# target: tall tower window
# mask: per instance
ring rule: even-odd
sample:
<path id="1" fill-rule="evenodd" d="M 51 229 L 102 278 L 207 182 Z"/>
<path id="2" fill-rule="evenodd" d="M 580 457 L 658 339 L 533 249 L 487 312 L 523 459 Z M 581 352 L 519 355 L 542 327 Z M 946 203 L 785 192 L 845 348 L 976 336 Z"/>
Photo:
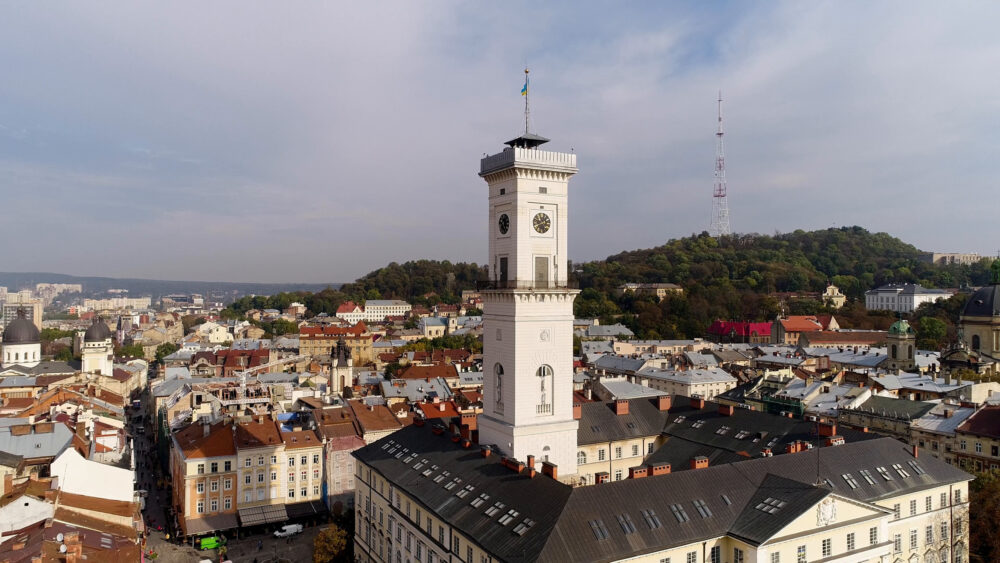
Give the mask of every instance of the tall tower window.
<path id="1" fill-rule="evenodd" d="M 551 400 L 553 393 L 553 369 L 548 365 L 541 365 L 535 373 L 538 379 L 539 399 L 536 409 L 536 414 L 552 414 L 552 405 Z"/>
<path id="2" fill-rule="evenodd" d="M 973 335 L 972 338 L 972 346 L 971 346 L 973 350 L 979 350 L 981 346 L 980 339 L 979 335 Z"/>
<path id="3" fill-rule="evenodd" d="M 495 391 L 496 395 L 495 399 L 496 405 L 495 411 L 502 412 L 503 408 L 503 381 L 504 371 L 503 367 L 500 363 L 496 363 L 494 368 L 495 376 Z"/>

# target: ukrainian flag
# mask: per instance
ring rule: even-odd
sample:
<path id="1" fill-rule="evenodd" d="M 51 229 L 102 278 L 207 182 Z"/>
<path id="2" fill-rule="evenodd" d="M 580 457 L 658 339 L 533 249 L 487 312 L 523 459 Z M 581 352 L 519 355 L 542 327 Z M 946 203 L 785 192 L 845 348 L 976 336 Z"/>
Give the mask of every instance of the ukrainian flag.
<path id="1" fill-rule="evenodd" d="M 524 85 L 521 90 L 521 94 L 522 96 L 526 96 L 528 91 L 528 80 L 526 76 L 526 80 Z"/>

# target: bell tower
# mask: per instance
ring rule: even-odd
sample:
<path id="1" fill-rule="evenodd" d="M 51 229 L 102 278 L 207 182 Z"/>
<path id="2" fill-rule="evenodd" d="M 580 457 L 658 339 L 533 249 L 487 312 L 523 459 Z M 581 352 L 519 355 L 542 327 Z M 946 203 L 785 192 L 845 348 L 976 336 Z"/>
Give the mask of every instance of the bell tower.
<path id="1" fill-rule="evenodd" d="M 568 181 L 577 172 L 576 155 L 539 149 L 549 139 L 527 132 L 523 135 L 506 143 L 506 149 L 482 159 L 480 175 L 488 184 L 489 220 L 489 281 L 481 293 L 484 305 L 484 412 L 479 418 L 480 444 L 494 444 L 506 454 L 524 462 L 528 455 L 557 465 L 559 476 L 576 474 L 577 422 L 573 417 L 572 372 L 573 302 L 579 291 L 568 287 L 567 257 Z"/>

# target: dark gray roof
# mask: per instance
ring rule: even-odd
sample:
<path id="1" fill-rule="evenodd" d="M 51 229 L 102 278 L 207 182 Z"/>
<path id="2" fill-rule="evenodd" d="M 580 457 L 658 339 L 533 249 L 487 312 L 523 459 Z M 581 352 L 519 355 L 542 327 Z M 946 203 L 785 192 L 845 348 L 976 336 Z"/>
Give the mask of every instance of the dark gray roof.
<path id="1" fill-rule="evenodd" d="M 965 316 L 981 316 L 985 317 L 1000 316 L 1000 284 L 993 284 L 983 287 L 978 290 L 970 297 L 965 306 L 962 315 Z"/>
<path id="2" fill-rule="evenodd" d="M 500 464 L 500 454 L 484 458 L 477 445 L 465 450 L 452 442 L 448 433 L 433 435 L 430 426 L 409 426 L 354 452 L 355 456 L 391 482 L 400 487 L 422 506 L 450 523 L 501 561 L 535 561 L 572 491 L 572 487 L 540 475 L 530 479 L 525 473 L 517 474 Z M 498 524 L 498 519 L 511 510 L 519 512 L 517 518 L 506 526 Z M 512 530 L 526 519 L 535 522 L 523 535 L 516 535 Z M 484 512 L 498 502 L 504 503 L 504 508 L 492 517 Z M 484 492 L 490 497 L 478 508 L 469 504 Z M 475 487 L 463 499 L 455 495 L 468 486 Z M 450 489 L 444 488 L 455 478 L 462 481 Z M 436 483 L 435 478 L 447 471 L 450 475 Z M 432 468 L 427 477 L 422 473 Z"/>
<path id="3" fill-rule="evenodd" d="M 659 435 L 662 431 L 668 415 L 668 411 L 658 411 L 656 398 L 629 399 L 629 414 L 617 415 L 615 409 L 615 402 L 594 402 L 581 404 L 581 417 L 579 421 L 577 443 L 581 445 L 592 444 L 638 437 Z"/>
<path id="4" fill-rule="evenodd" d="M 112 337 L 111 332 L 105 322 L 100 317 L 95 317 L 91 326 L 86 331 L 84 337 L 84 342 L 103 342 Z"/>
<path id="5" fill-rule="evenodd" d="M 26 319 L 23 310 L 19 310 L 16 318 L 6 325 L 3 334 L 3 344 L 27 344 L 40 343 L 40 332 L 33 322 Z"/>
<path id="6" fill-rule="evenodd" d="M 505 143 L 503 143 L 511 147 L 532 148 L 548 142 L 551 140 L 535 134 L 526 133 Z"/>
<path id="7" fill-rule="evenodd" d="M 883 438 L 683 472 L 572 488 L 540 475 L 530 478 L 501 466 L 496 455 L 484 459 L 477 448 L 463 449 L 444 434 L 436 437 L 429 427 L 410 426 L 353 453 L 356 457 L 411 496 L 423 507 L 455 526 L 501 561 L 613 561 L 727 535 L 758 544 L 831 494 L 855 501 L 870 502 L 931 487 L 971 480 L 971 475 L 930 456 L 914 459 L 910 448 L 891 438 Z M 487 518 L 483 511 L 497 501 L 521 513 L 509 526 L 498 525 L 499 514 Z M 523 518 L 535 520 L 535 525 L 522 536 L 514 534 L 512 528 Z M 782 505 L 774 512 L 763 512 L 756 505 L 773 498 Z M 491 496 L 480 508 L 473 508 L 469 503 L 483 493 Z M 673 515 L 672 504 L 682 508 L 687 518 L 682 523 Z M 468 484 L 476 488 L 463 499 L 454 494 Z M 456 477 L 463 481 L 449 491 L 443 486 Z M 859 473 L 863 468 L 874 476 L 870 485 Z M 851 474 L 857 485 L 852 489 L 842 475 Z M 436 484 L 433 480 L 445 470 L 451 474 Z M 656 526 L 647 524 L 650 509 L 655 515 Z M 877 468 L 883 467 L 892 480 L 882 478 Z M 898 463 L 906 472 L 905 477 L 891 467 Z M 428 477 L 421 472 L 436 465 Z M 701 502 L 707 511 L 698 510 Z"/>
<path id="8" fill-rule="evenodd" d="M 853 444 L 816 449 L 800 453 L 640 479 L 630 479 L 574 489 L 540 557 L 543 561 L 614 561 L 727 535 L 738 537 L 752 544 L 758 544 L 831 494 L 862 502 L 873 502 L 886 497 L 939 485 L 970 480 L 971 476 L 931 456 L 914 459 L 908 447 L 891 438 L 882 438 Z M 785 503 L 773 514 L 756 509 L 757 505 L 769 497 Z M 607 531 L 606 539 L 597 539 L 590 521 L 600 521 Z M 654 529 L 646 523 L 644 510 L 654 510 L 660 525 Z M 628 516 L 636 531 L 627 534 L 619 523 L 618 516 Z M 689 520 L 679 523 L 670 507 L 675 504 L 682 507 Z M 859 469 L 866 469 L 874 475 L 875 485 L 870 485 L 860 476 Z M 702 501 L 711 515 L 704 518 L 695 506 L 694 501 Z M 851 489 L 841 475 L 851 473 L 859 485 Z M 893 479 L 887 482 L 877 473 L 876 467 L 885 467 Z M 898 463 L 907 471 L 908 477 L 900 477 L 891 467 Z M 923 473 L 918 473 L 909 463 L 917 463 Z"/>
<path id="9" fill-rule="evenodd" d="M 855 410 L 863 412 L 867 412 L 904 420 L 914 420 L 921 417 L 935 407 L 935 404 L 926 402 L 900 399 L 874 395 L 867 400 L 855 409 L 841 409 L 844 410 Z"/>

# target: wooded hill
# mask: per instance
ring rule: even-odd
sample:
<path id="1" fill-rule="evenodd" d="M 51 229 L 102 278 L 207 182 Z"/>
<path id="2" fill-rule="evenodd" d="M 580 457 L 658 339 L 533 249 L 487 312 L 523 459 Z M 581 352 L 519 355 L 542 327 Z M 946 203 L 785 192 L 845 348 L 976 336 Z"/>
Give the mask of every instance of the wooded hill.
<path id="1" fill-rule="evenodd" d="M 583 291 L 576 302 L 576 316 L 601 318 L 603 322 L 623 322 L 642 338 L 687 338 L 703 336 L 714 319 L 771 320 L 779 314 L 810 314 L 824 311 L 821 303 L 810 299 L 779 299 L 775 294 L 822 292 L 828 283 L 836 284 L 850 299 L 863 302 L 864 291 L 891 282 L 919 283 L 933 289 L 987 284 L 989 277 L 988 260 L 971 266 L 930 264 L 921 260 L 921 250 L 885 233 L 871 233 L 857 226 L 806 232 L 801 230 L 772 236 L 753 234 L 713 238 L 706 233 L 673 240 L 659 247 L 623 252 L 601 260 L 571 265 L 572 275 Z M 314 293 L 297 292 L 237 300 L 229 313 L 239 315 L 251 308 L 282 308 L 295 299 L 306 304 L 312 313 L 333 313 L 342 301 L 397 298 L 423 305 L 458 302 L 462 290 L 475 288 L 476 281 L 486 279 L 486 269 L 475 264 L 422 260 L 400 264 L 392 263 L 338 289 Z M 658 302 L 653 298 L 616 294 L 616 288 L 625 282 L 670 282 L 684 287 L 684 293 Z M 850 305 L 838 313 L 851 328 L 882 328 L 892 322 L 893 315 L 867 314 L 861 305 Z M 956 305 L 936 308 L 934 315 L 950 324 L 955 320 L 946 318 Z"/>

